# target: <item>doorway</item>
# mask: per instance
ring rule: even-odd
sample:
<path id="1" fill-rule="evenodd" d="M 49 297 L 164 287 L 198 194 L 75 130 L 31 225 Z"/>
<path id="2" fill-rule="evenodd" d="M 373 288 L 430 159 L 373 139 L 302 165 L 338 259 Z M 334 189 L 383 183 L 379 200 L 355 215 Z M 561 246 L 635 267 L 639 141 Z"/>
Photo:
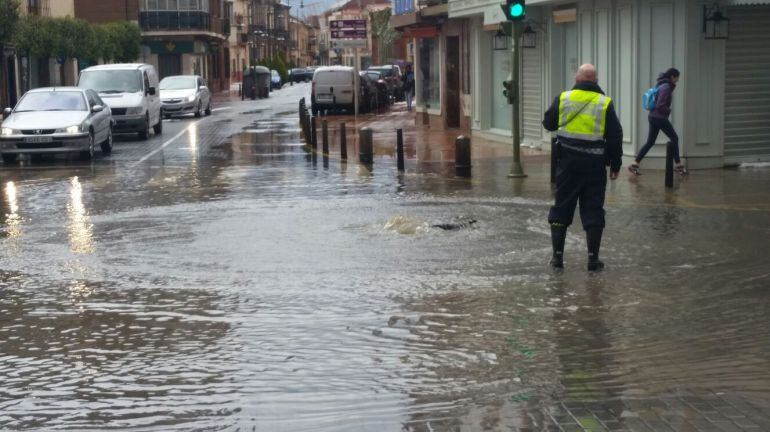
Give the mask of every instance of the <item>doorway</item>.
<path id="1" fill-rule="evenodd" d="M 447 84 L 446 89 L 446 126 L 449 128 L 460 128 L 460 113 L 461 109 L 460 94 L 460 51 L 459 36 L 451 36 L 446 38 L 446 80 Z"/>
<path id="2" fill-rule="evenodd" d="M 159 70 L 160 80 L 168 76 L 180 75 L 182 74 L 181 59 L 181 54 L 162 54 L 158 56 L 159 58 Z"/>

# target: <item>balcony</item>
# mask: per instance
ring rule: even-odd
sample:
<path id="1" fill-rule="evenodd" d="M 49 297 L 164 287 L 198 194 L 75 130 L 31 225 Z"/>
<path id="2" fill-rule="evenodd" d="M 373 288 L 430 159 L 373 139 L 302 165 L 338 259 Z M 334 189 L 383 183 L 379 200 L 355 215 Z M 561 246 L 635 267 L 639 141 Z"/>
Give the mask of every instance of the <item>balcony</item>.
<path id="1" fill-rule="evenodd" d="M 222 22 L 222 34 L 223 34 L 228 37 L 231 35 L 231 20 L 226 18 L 221 20 Z"/>
<path id="2" fill-rule="evenodd" d="M 139 23 L 142 31 L 188 31 L 192 30 L 199 31 L 212 31 L 210 14 L 205 12 L 150 11 L 142 11 L 139 15 Z"/>

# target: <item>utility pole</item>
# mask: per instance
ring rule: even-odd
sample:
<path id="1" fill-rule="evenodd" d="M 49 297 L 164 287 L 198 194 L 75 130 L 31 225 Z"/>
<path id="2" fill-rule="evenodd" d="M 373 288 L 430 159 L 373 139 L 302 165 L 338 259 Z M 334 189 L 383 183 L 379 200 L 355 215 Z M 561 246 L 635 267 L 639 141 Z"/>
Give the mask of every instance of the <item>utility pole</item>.
<path id="1" fill-rule="evenodd" d="M 513 158 L 510 172 L 508 177 L 513 178 L 521 178 L 526 177 L 521 164 L 520 150 L 521 142 L 521 122 L 520 117 L 521 109 L 520 84 L 521 80 L 520 75 L 520 40 L 522 33 L 522 27 L 523 21 L 526 17 L 526 7 L 525 0 L 506 0 L 507 3 L 500 5 L 508 21 L 509 33 L 513 40 L 511 53 L 512 57 L 512 62 L 511 79 L 504 83 L 505 89 L 504 93 L 508 99 L 508 103 L 512 105 L 512 127 L 513 149 Z"/>
<path id="2" fill-rule="evenodd" d="M 512 120 L 513 154 L 513 158 L 510 172 L 508 177 L 513 178 L 523 178 L 527 176 L 524 172 L 522 167 L 520 154 L 521 140 L 521 135 L 520 131 L 521 127 L 520 114 L 521 110 L 520 83 L 520 39 L 522 32 L 522 21 L 514 21 L 512 24 L 512 32 L 513 41 L 512 48 L 512 87 L 509 91 L 513 91 Z"/>

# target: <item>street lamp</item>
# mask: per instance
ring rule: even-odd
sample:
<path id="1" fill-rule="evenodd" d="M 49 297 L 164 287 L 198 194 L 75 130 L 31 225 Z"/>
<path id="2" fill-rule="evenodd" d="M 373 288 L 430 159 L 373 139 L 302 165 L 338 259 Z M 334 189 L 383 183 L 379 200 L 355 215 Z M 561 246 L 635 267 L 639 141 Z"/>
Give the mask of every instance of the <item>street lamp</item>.
<path id="1" fill-rule="evenodd" d="M 521 43 L 523 48 L 535 48 L 536 46 L 537 32 L 533 30 L 531 26 L 528 23 L 526 27 L 522 33 L 522 39 Z"/>
<path id="2" fill-rule="evenodd" d="M 704 5 L 703 20 L 703 31 L 705 35 L 705 39 L 715 39 L 720 40 L 728 39 L 729 35 L 729 23 L 730 19 L 724 16 L 720 9 L 718 4 L 714 3 L 710 8 Z"/>
<path id="3" fill-rule="evenodd" d="M 508 50 L 508 43 L 509 35 L 502 31 L 502 29 L 498 29 L 498 30 L 494 37 L 494 50 Z"/>

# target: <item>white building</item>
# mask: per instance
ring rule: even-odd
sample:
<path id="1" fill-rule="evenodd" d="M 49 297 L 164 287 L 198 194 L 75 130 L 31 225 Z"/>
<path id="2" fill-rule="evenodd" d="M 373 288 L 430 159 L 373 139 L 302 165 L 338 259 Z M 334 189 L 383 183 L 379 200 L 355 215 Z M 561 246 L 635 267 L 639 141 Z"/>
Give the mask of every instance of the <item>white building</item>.
<path id="1" fill-rule="evenodd" d="M 613 98 L 624 130 L 624 153 L 630 160 L 644 143 L 648 132 L 647 113 L 641 107 L 641 94 L 655 82 L 658 73 L 674 66 L 683 73 L 674 96 L 672 121 L 679 134 L 683 157 L 690 168 L 718 167 L 743 161 L 770 161 L 770 75 L 767 71 L 770 64 L 770 0 L 737 0 L 717 2 L 719 9 L 730 20 L 728 40 L 706 39 L 704 32 L 704 16 L 712 16 L 714 2 L 698 0 L 528 0 L 527 5 L 527 23 L 538 34 L 535 48 L 522 49 L 522 132 L 524 143 L 547 148 L 551 136 L 539 126 L 543 112 L 559 93 L 573 84 L 574 74 L 580 63 L 591 62 L 598 67 L 600 86 Z M 502 83 L 511 71 L 510 51 L 497 51 L 492 48 L 499 22 L 504 20 L 499 1 L 449 0 L 449 21 L 462 20 L 470 24 L 472 125 L 473 133 L 510 138 L 511 110 L 502 94 Z M 658 145 L 649 153 L 647 166 L 663 165 L 664 145 Z M 667 141 L 662 133 L 658 143 Z"/>

